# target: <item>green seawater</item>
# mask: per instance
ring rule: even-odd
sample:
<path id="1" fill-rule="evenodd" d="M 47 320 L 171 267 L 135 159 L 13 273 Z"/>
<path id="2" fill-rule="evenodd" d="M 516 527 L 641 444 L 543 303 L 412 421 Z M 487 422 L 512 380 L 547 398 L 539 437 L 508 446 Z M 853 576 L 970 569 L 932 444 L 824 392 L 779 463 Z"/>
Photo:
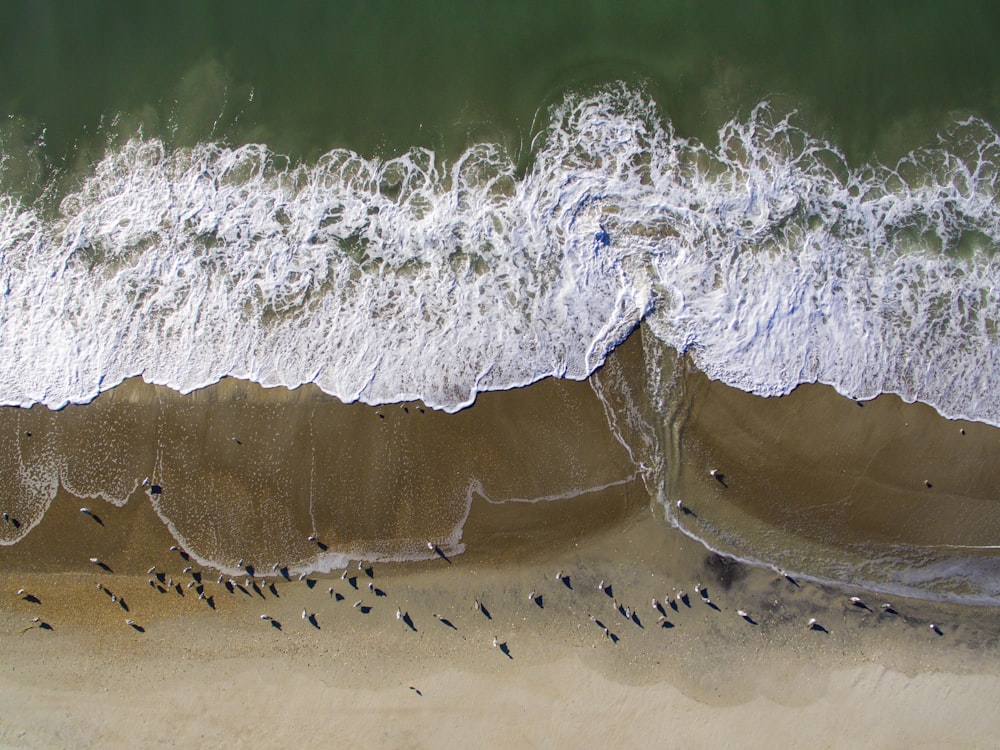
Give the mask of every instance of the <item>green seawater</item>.
<path id="1" fill-rule="evenodd" d="M 519 159 L 529 159 L 531 138 L 547 107 L 565 93 L 619 80 L 646 86 L 680 134 L 710 141 L 719 126 L 767 97 L 779 111 L 799 110 L 808 130 L 833 142 L 855 162 L 892 159 L 927 142 L 950 122 L 972 114 L 1000 123 L 1000 5 L 987 2 L 669 2 L 522 1 L 478 2 L 355 0 L 344 2 L 193 1 L 149 3 L 32 0 L 0 4 L 0 112 L 7 121 L 3 142 L 7 172 L 40 179 L 49 168 L 90 162 L 110 139 L 142 132 L 181 146 L 208 139 L 231 143 L 262 142 L 294 159 L 311 159 L 335 147 L 346 147 L 367 155 L 393 155 L 412 146 L 427 146 L 448 156 L 479 140 L 501 142 Z M 19 166 L 19 158 L 38 162 Z"/>

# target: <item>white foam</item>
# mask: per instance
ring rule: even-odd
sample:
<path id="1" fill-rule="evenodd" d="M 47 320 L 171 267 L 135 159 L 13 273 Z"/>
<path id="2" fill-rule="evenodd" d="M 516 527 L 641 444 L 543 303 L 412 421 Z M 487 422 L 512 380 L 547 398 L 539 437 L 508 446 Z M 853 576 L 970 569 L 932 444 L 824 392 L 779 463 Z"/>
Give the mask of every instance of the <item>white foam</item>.
<path id="1" fill-rule="evenodd" d="M 635 481 L 637 475 L 633 474 L 623 478 L 611 481 L 601 485 L 590 487 L 579 487 L 569 488 L 560 492 L 536 497 L 518 497 L 496 498 L 487 494 L 482 484 L 477 479 L 470 484 L 467 497 L 470 504 L 474 495 L 478 495 L 490 504 L 523 503 L 531 504 L 569 500 L 591 494 L 603 492 L 614 487 L 618 487 L 630 484 Z"/>
<path id="2" fill-rule="evenodd" d="M 250 564 L 256 568 L 256 575 L 266 574 L 274 562 L 284 567 L 289 575 L 329 574 L 336 570 L 347 568 L 351 560 L 385 563 L 390 562 L 407 562 L 435 559 L 439 552 L 447 558 L 464 553 L 467 546 L 461 541 L 465 524 L 471 510 L 474 487 L 467 490 L 464 513 L 447 535 L 436 541 L 436 550 L 428 551 L 426 539 L 394 540 L 387 542 L 372 540 L 365 546 L 351 546 L 339 549 L 314 550 L 311 554 L 290 559 L 284 555 L 281 560 L 263 559 L 252 560 Z M 247 564 L 239 564 L 231 559 L 220 559 L 211 557 L 199 549 L 199 545 L 187 536 L 164 509 L 158 495 L 147 491 L 152 508 L 181 548 L 201 567 L 212 569 L 229 576 L 244 576 L 247 572 Z M 0 538 L 0 544 L 12 544 L 22 538 L 23 534 L 13 541 L 7 542 Z"/>
<path id="3" fill-rule="evenodd" d="M 345 401 L 380 403 L 419 399 L 452 412 L 470 403 L 480 391 L 515 387 L 552 375 L 582 380 L 643 317 L 666 344 L 689 353 L 709 376 L 760 394 L 783 394 L 802 381 L 823 381 L 858 399 L 889 391 L 927 402 L 945 414 L 1000 424 L 1000 359 L 996 336 L 1000 214 L 996 202 L 999 146 L 996 132 L 978 120 L 960 124 L 933 149 L 914 153 L 894 167 L 849 168 L 837 151 L 762 107 L 722 129 L 718 148 L 677 137 L 644 93 L 619 87 L 563 101 L 535 142 L 533 166 L 522 177 L 499 145 L 476 144 L 452 165 L 419 148 L 383 162 L 338 149 L 311 164 L 292 165 L 260 144 L 233 148 L 213 143 L 170 151 L 160 141 L 138 138 L 107 154 L 55 213 L 3 198 L 0 208 L 0 403 L 21 405 L 84 402 L 134 374 L 186 393 L 229 375 L 290 388 L 309 381 Z M 966 255 L 956 251 L 974 235 L 985 248 Z"/>

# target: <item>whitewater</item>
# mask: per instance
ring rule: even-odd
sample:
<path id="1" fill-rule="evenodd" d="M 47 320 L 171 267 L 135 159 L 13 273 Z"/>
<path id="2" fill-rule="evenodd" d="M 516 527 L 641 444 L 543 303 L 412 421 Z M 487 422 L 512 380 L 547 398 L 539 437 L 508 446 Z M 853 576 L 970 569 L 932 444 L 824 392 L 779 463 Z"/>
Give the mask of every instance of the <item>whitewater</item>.
<path id="1" fill-rule="evenodd" d="M 934 144 L 913 151 L 895 165 L 851 166 L 837 148 L 764 103 L 720 129 L 717 144 L 680 137 L 646 92 L 621 85 L 567 96 L 543 115 L 525 170 L 500 144 L 476 143 L 450 162 L 421 147 L 385 160 L 336 149 L 309 163 L 295 163 L 260 144 L 203 143 L 183 149 L 140 135 L 108 151 L 54 204 L 0 196 L 0 404 L 13 405 L 84 403 L 133 375 L 186 393 L 229 376 L 287 388 L 310 382 L 342 400 L 379 404 L 418 399 L 435 408 L 457 412 L 485 391 L 515 388 L 551 376 L 585 380 L 641 321 L 665 345 L 685 353 L 709 376 L 758 395 L 783 395 L 802 382 L 823 381 L 853 399 L 891 393 L 930 404 L 943 414 L 1000 425 L 1000 348 L 997 341 L 1000 221 L 997 201 L 1000 137 L 990 125 L 975 119 L 957 123 Z"/>

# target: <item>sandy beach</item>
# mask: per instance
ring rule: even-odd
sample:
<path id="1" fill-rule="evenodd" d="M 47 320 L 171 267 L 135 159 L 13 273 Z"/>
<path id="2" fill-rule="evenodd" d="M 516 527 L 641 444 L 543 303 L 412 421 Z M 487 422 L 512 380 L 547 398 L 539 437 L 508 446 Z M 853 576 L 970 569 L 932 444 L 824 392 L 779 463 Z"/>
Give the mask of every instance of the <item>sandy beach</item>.
<path id="1" fill-rule="evenodd" d="M 1000 478 L 995 469 L 1000 461 L 998 430 L 980 423 L 945 419 L 923 403 L 907 404 L 890 394 L 862 403 L 839 397 L 828 387 L 813 384 L 801 386 L 788 396 L 766 401 L 712 381 L 693 371 L 685 379 L 683 417 L 679 440 L 681 457 L 673 491 L 702 512 L 701 517 L 681 517 L 682 524 L 701 539 L 751 555 L 774 566 L 803 570 L 801 561 L 808 560 L 809 574 L 893 593 L 913 593 L 995 603 L 1000 572 L 995 546 L 1000 534 Z M 723 473 L 723 481 L 715 481 L 708 473 L 711 466 Z"/>
<path id="2" fill-rule="evenodd" d="M 789 582 L 766 570 L 725 567 L 640 507 L 615 526 L 574 539 L 525 563 L 468 553 L 448 562 L 372 565 L 372 578 L 351 566 L 359 591 L 338 576 L 283 581 L 260 595 L 205 582 L 214 610 L 190 591 L 158 593 L 141 576 L 95 573 L 3 576 L 8 589 L 23 586 L 40 600 L 32 604 L 4 591 L 0 742 L 11 747 L 186 746 L 286 746 L 290 742 L 333 742 L 345 745 L 432 747 L 455 743 L 482 746 L 606 745 L 619 742 L 774 746 L 983 747 L 998 728 L 990 703 L 998 686 L 995 616 L 993 612 L 900 600 L 888 614 L 871 598 L 872 612 L 852 605 L 845 592 Z M 186 587 L 185 562 L 167 549 L 169 539 L 150 512 L 132 520 L 154 530 L 142 539 L 167 575 Z M 691 604 L 665 609 L 671 628 L 662 628 L 649 600 L 673 597 L 683 587 Z M 476 505 L 467 527 L 470 548 L 491 524 L 490 506 Z M 696 582 L 707 589 L 716 610 L 692 590 Z M 614 601 L 635 611 L 634 622 L 612 608 Z M 411 618 L 413 628 L 394 617 L 397 606 Z M 53 627 L 45 631 L 29 621 L 35 615 Z M 813 616 L 825 631 L 807 629 Z M 491 645 L 496 635 L 510 655 Z M 367 592 L 368 580 L 386 595 Z M 601 578 L 614 596 L 597 590 Z M 129 519 L 110 516 L 107 527 Z M 473 608 L 477 598 L 491 617 Z"/>
<path id="3" fill-rule="evenodd" d="M 0 2 L 0 729 L 1 748 L 577 748 L 983 748 L 999 744 L 1000 656 L 1000 4 L 851 4 L 611 2 L 393 3 L 115 3 L 78 0 L 72 3 Z"/>
<path id="4" fill-rule="evenodd" d="M 415 412 L 382 452 L 372 432 L 411 415 L 400 407 L 328 406 L 327 435 L 348 423 L 362 448 L 415 466 L 451 466 L 450 486 L 434 471 L 400 504 L 350 533 L 359 547 L 374 533 L 396 544 L 425 546 L 423 561 L 351 563 L 328 573 L 283 576 L 256 557 L 257 570 L 224 573 L 183 558 L 155 496 L 140 486 L 123 505 L 92 498 L 84 515 L 79 498 L 61 490 L 24 540 L 0 550 L 4 667 L 0 683 L 0 743 L 10 747 L 285 746 L 296 741 L 384 747 L 607 745 L 612 744 L 771 747 L 983 747 L 1000 726 L 989 704 L 1000 686 L 995 609 L 885 596 L 857 588 L 799 580 L 712 553 L 665 521 L 664 512 L 601 429 L 603 410 L 587 383 L 545 382 L 513 394 L 491 394 L 456 416 Z M 959 426 L 889 397 L 859 407 L 819 385 L 771 402 L 728 391 L 689 374 L 679 482 L 699 525 L 757 532 L 786 522 L 762 512 L 768 492 L 797 497 L 811 471 L 785 476 L 776 467 L 796 446 L 825 467 L 843 453 L 807 441 L 836 439 L 856 447 L 844 464 L 853 474 L 870 472 L 869 448 L 850 437 L 899 427 L 898 419 L 920 426 L 923 443 Z M 426 552 L 426 537 L 449 526 L 421 508 L 452 508 L 468 477 L 455 468 L 463 461 L 484 466 L 485 487 L 461 510 L 461 533 L 436 555 Z M 274 421 L 281 408 L 293 415 L 304 396 L 273 390 L 268 421 L 230 408 L 225 426 L 242 425 L 238 446 L 226 428 L 217 446 L 253 447 L 252 426 L 292 430 Z M 194 394 L 179 413 L 155 406 L 188 427 L 246 396 L 246 385 L 228 383 L 224 392 Z M 840 527 L 829 521 L 820 541 L 830 549 L 864 536 L 878 541 L 885 519 Z M 954 457 L 935 445 L 912 460 L 940 486 L 947 486 Z M 286 509 L 299 535 L 283 559 L 294 562 L 309 530 L 292 501 Z M 228 529 L 224 509 L 248 496 L 234 490 L 213 505 L 211 528 Z M 259 532 L 239 526 L 218 548 L 233 555 Z M 965 437 L 995 451 L 995 434 L 980 425 L 967 425 Z M 753 435 L 772 434 L 777 423 L 796 437 L 765 449 Z M 572 458 L 580 443 L 592 450 L 589 473 L 581 477 Z M 636 341 L 616 359 L 621 375 L 640 360 Z M 801 530 L 785 525 L 784 544 L 802 554 Z M 394 477 L 376 471 L 365 480 L 389 494 Z M 989 499 L 991 476 L 983 472 L 980 485 L 962 491 Z M 241 462 L 225 456 L 210 463 L 221 483 L 234 481 L 217 467 Z M 820 413 L 827 431 L 812 437 L 806 425 Z M 726 487 L 709 475 L 706 466 L 719 464 L 727 473 Z M 593 491 L 564 494 L 568 476 Z M 971 528 L 947 527 L 956 540 L 975 535 Z M 424 499 L 448 485 L 452 492 L 429 506 Z M 870 419 L 861 430 L 831 417 Z M 737 513 L 760 518 L 756 525 L 734 524 Z M 885 468 L 898 484 L 906 465 Z M 155 407 L 132 391 L 143 414 Z M 472 450 L 472 435 L 493 437 Z M 76 408 L 75 425 L 93 405 Z M 321 531 L 338 543 L 332 522 Z"/>

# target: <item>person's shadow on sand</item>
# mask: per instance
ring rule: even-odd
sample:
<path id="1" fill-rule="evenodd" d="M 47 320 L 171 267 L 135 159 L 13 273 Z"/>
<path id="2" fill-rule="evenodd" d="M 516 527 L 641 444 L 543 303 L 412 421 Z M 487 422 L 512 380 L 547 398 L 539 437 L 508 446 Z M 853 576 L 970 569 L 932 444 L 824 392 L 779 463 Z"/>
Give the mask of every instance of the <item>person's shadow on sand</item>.
<path id="1" fill-rule="evenodd" d="M 438 545 L 433 545 L 433 552 L 439 557 L 448 563 L 452 565 L 452 562 L 444 552 L 442 551 Z"/>

